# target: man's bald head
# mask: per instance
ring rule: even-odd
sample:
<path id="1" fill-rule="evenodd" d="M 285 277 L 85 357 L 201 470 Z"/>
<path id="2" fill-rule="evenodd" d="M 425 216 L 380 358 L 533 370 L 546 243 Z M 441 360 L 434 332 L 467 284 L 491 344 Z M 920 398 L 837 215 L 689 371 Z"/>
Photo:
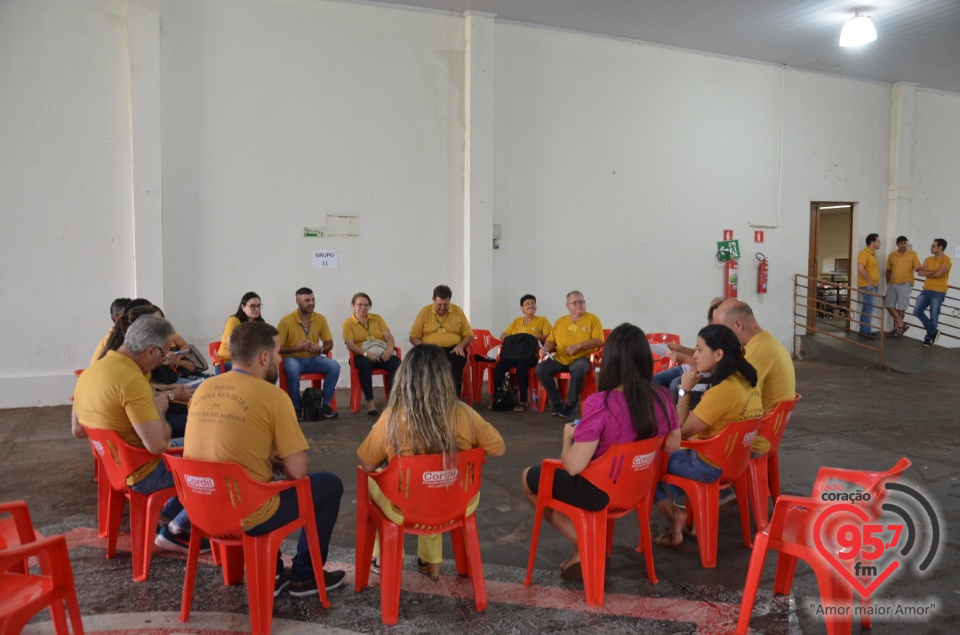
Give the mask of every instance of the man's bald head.
<path id="1" fill-rule="evenodd" d="M 758 323 L 751 308 L 747 303 L 735 298 L 729 298 L 721 303 L 715 310 L 713 316 L 714 323 L 721 324 L 730 328 L 735 332 L 741 344 L 745 346 L 753 336 L 759 334 L 763 330 Z"/>

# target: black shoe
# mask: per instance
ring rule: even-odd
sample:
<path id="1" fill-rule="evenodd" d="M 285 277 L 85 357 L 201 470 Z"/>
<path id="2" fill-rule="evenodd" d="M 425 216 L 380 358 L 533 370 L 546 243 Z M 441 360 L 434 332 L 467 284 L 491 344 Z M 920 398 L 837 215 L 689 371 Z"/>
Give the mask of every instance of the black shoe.
<path id="1" fill-rule="evenodd" d="M 288 588 L 289 594 L 294 597 L 301 597 L 314 595 L 318 595 L 318 589 L 315 577 L 312 577 L 304 581 L 291 581 Z M 325 589 L 329 591 L 344 584 L 345 580 L 345 572 L 340 570 L 330 571 L 323 570 Z"/>
<path id="2" fill-rule="evenodd" d="M 371 562 L 371 573 L 376 575 L 380 575 L 381 571 L 381 564 L 379 558 L 374 558 Z"/>
<path id="3" fill-rule="evenodd" d="M 925 339 L 923 342 L 923 347 L 930 348 L 933 346 L 933 342 Z"/>
<path id="4" fill-rule="evenodd" d="M 563 404 L 554 404 L 551 411 L 551 416 L 560 416 L 563 409 Z"/>
<path id="5" fill-rule="evenodd" d="M 372 416 L 376 417 L 380 414 L 378 409 L 373 409 L 375 410 L 368 410 L 367 413 L 368 416 Z"/>
<path id="6" fill-rule="evenodd" d="M 930 341 L 931 346 L 935 344 L 936 344 L 937 341 L 941 333 L 939 329 L 934 332 L 934 333 Z"/>
<path id="7" fill-rule="evenodd" d="M 178 534 L 174 534 L 166 527 L 162 527 L 155 537 L 155 547 L 181 553 L 187 553 L 189 549 L 190 539 L 190 534 L 184 531 Z M 201 542 L 200 553 L 205 553 L 210 551 L 210 543 L 205 537 Z"/>
<path id="8" fill-rule="evenodd" d="M 285 569 L 275 576 L 275 581 L 274 598 L 278 597 L 284 589 L 288 587 L 291 581 L 291 572 L 289 569 Z"/>
<path id="9" fill-rule="evenodd" d="M 329 404 L 324 404 L 321 408 L 321 413 L 324 419 L 334 419 L 338 417 L 338 413 L 331 408 Z"/>
<path id="10" fill-rule="evenodd" d="M 300 408 L 296 408 L 295 410 L 298 422 L 303 420 L 303 411 L 302 407 Z"/>
<path id="11" fill-rule="evenodd" d="M 575 406 L 569 405 L 563 405 L 559 413 L 560 417 L 568 418 L 571 416 Z"/>

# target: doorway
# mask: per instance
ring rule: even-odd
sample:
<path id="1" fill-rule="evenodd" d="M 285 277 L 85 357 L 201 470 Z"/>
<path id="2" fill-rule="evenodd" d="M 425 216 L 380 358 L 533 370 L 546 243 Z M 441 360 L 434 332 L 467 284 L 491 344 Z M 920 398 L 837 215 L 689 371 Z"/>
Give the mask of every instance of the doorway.
<path id="1" fill-rule="evenodd" d="M 836 283 L 837 287 L 810 286 L 807 307 L 819 307 L 818 301 L 823 297 L 828 297 L 832 302 L 826 305 L 830 316 L 845 317 L 844 331 L 850 329 L 850 315 L 849 296 L 844 286 L 849 286 L 851 281 L 850 275 L 856 268 L 851 266 L 852 227 L 854 202 L 811 202 L 810 243 L 808 262 L 808 276 Z M 807 325 L 812 328 L 820 312 L 816 310 L 807 310 Z M 831 307 L 830 304 L 838 304 L 840 308 Z"/>

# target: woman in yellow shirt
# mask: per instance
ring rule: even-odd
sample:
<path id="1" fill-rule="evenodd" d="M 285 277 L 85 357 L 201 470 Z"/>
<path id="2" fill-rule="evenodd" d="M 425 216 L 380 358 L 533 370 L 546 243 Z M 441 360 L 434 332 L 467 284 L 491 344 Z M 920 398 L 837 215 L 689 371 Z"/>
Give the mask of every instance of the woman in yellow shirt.
<path id="1" fill-rule="evenodd" d="M 532 348 L 532 354 L 523 359 L 511 359 L 503 355 L 503 349 L 495 367 L 493 381 L 496 389 L 502 385 L 507 371 L 515 367 L 517 384 L 519 391 L 519 404 L 514 410 L 518 412 L 526 411 L 529 389 L 529 370 L 535 367 L 538 362 L 538 349 L 544 342 L 551 331 L 551 322 L 545 318 L 536 315 L 537 307 L 537 299 L 531 294 L 525 294 L 520 300 L 522 315 L 514 320 L 500 336 L 500 340 L 506 340 L 508 336 L 529 335 L 536 339 L 538 343 L 537 348 Z"/>
<path id="2" fill-rule="evenodd" d="M 216 375 L 230 370 L 231 366 L 230 362 L 231 356 L 229 349 L 229 339 L 234 329 L 242 323 L 249 321 L 264 322 L 261 316 L 262 306 L 261 298 L 256 293 L 251 291 L 244 294 L 235 314 L 229 317 L 225 323 L 217 356 L 225 362 L 222 369 L 218 364 L 216 368 Z"/>
<path id="3" fill-rule="evenodd" d="M 361 292 L 354 295 L 352 301 L 353 315 L 343 322 L 342 328 L 345 345 L 351 352 L 361 388 L 367 403 L 367 414 L 371 416 L 379 415 L 373 396 L 372 374 L 374 370 L 384 370 L 388 373 L 384 380 L 385 388 L 387 392 L 401 361 L 396 356 L 395 340 L 386 323 L 381 316 L 369 312 L 373 302 L 366 293 Z"/>

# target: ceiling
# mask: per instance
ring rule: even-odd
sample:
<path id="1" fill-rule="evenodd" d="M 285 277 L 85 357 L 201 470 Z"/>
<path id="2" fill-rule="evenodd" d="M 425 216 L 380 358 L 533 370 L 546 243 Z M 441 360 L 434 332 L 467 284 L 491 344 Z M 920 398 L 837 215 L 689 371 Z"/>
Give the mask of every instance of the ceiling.
<path id="1" fill-rule="evenodd" d="M 888 83 L 905 82 L 924 88 L 960 94 L 960 0 L 844 0 L 822 1 L 798 0 L 378 0 L 376 4 L 423 8 L 459 14 L 470 11 L 495 15 L 497 20 L 545 26 L 655 43 L 732 57 L 750 59 Z M 878 40 L 859 49 L 839 48 L 838 39 L 843 23 L 854 15 L 855 8 L 872 17 L 878 33 Z"/>

